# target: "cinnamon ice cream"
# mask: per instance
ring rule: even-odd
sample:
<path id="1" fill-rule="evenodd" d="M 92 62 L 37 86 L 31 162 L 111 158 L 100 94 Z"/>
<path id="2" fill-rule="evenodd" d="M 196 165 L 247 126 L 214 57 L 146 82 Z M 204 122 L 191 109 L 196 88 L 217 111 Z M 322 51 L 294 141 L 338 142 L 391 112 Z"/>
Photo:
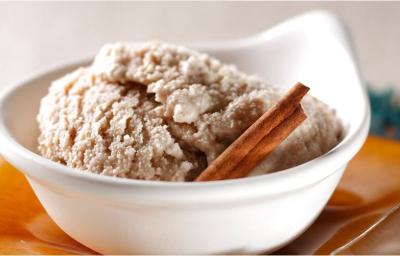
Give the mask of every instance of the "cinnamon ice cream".
<path id="1" fill-rule="evenodd" d="M 103 46 L 91 66 L 80 68 L 53 82 L 48 93 L 42 100 L 38 116 L 40 132 L 39 143 L 39 151 L 45 157 L 73 168 L 105 175 L 148 180 L 188 181 L 194 178 L 247 128 L 282 96 L 282 91 L 264 82 L 261 78 L 241 72 L 235 66 L 224 64 L 209 55 L 190 50 L 183 47 L 157 42 L 151 42 L 140 44 L 118 43 Z M 309 95 L 301 103 L 309 118 L 274 150 L 254 172 L 263 173 L 281 170 L 303 163 L 327 152 L 341 141 L 343 130 L 341 123 L 334 111 L 325 104 Z"/>

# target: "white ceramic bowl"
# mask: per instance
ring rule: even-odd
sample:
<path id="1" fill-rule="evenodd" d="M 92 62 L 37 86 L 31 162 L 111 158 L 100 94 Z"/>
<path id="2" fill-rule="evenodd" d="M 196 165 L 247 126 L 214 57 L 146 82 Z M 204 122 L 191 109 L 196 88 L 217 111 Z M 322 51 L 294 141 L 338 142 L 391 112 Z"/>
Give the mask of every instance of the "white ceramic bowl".
<path id="1" fill-rule="evenodd" d="M 369 128 L 370 112 L 365 90 L 358 73 L 346 33 L 341 23 L 331 14 L 323 12 L 312 12 L 288 21 L 266 32 L 241 40 L 219 43 L 204 44 L 196 47 L 230 63 L 235 63 L 243 70 L 260 75 L 272 83 L 289 87 L 299 80 L 311 87 L 311 93 L 335 108 L 345 124 L 347 130 L 344 140 L 328 153 L 316 159 L 291 169 L 267 175 L 236 180 L 200 183 L 178 183 L 145 181 L 122 179 L 80 172 L 43 158 L 36 153 L 37 125 L 35 119 L 41 97 L 45 95 L 50 82 L 84 63 L 80 62 L 51 69 L 14 86 L 2 95 L 0 102 L 0 130 L 1 154 L 25 174 L 37 196 L 53 220 L 74 239 L 99 252 L 110 254 L 157 254 L 248 253 L 270 252 L 286 244 L 302 233 L 318 215 L 333 192 L 347 164 L 360 148 L 365 140 Z"/>

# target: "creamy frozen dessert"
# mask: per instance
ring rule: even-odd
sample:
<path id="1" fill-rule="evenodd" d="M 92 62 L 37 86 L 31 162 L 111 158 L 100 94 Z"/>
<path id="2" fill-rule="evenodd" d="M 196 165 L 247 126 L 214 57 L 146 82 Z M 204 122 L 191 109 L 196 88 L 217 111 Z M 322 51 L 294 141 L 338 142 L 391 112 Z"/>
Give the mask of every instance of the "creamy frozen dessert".
<path id="1" fill-rule="evenodd" d="M 150 180 L 187 181 L 192 180 L 247 128 L 279 99 L 284 92 L 265 83 L 261 78 L 241 72 L 234 66 L 224 64 L 209 55 L 190 50 L 183 47 L 157 42 L 139 44 L 119 43 L 106 45 L 100 51 L 90 66 L 80 68 L 53 82 L 47 95 L 42 99 L 37 119 L 40 127 L 39 151 L 45 157 L 68 166 L 85 171 L 119 177 Z M 325 153 L 339 143 L 342 137 L 343 129 L 340 121 L 333 110 L 320 101 L 310 96 L 306 96 L 301 104 L 309 118 L 299 127 L 255 169 L 253 173 L 265 173 L 285 169 L 305 162 Z"/>

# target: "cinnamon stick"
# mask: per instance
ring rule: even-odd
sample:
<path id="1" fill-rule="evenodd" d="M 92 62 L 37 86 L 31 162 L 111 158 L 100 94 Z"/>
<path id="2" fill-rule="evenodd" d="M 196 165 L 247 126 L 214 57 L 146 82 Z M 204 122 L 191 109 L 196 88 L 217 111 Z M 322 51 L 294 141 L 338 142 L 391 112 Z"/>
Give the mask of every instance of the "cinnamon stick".
<path id="1" fill-rule="evenodd" d="M 266 112 L 254 123 L 236 140 L 216 159 L 194 180 L 197 181 L 205 181 L 226 179 L 235 168 L 264 137 L 268 134 L 276 127 L 288 118 L 299 106 L 301 100 L 308 91 L 310 89 L 301 83 L 298 83 L 290 89 L 277 103 Z"/>
<path id="2" fill-rule="evenodd" d="M 259 142 L 238 164 L 224 179 L 231 179 L 240 178 L 248 176 L 253 169 L 260 163 L 278 146 L 305 120 L 306 116 L 301 106 L 299 106 L 289 117 L 276 127 Z"/>

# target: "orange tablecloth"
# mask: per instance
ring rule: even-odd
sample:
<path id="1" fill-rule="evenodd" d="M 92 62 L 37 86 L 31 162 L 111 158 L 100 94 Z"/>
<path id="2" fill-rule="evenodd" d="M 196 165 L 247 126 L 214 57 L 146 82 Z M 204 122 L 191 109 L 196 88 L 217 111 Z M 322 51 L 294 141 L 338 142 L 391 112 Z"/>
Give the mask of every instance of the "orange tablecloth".
<path id="1" fill-rule="evenodd" d="M 283 254 L 326 254 L 330 253 L 347 254 L 400 254 L 400 211 L 398 207 L 400 203 L 400 143 L 373 137 L 369 137 L 364 147 L 349 166 L 335 193 L 316 222 L 298 239 L 276 253 Z M 0 254 L 91 254 L 95 253 L 67 236 L 48 216 L 43 209 L 23 176 L 4 160 L 0 160 Z"/>

